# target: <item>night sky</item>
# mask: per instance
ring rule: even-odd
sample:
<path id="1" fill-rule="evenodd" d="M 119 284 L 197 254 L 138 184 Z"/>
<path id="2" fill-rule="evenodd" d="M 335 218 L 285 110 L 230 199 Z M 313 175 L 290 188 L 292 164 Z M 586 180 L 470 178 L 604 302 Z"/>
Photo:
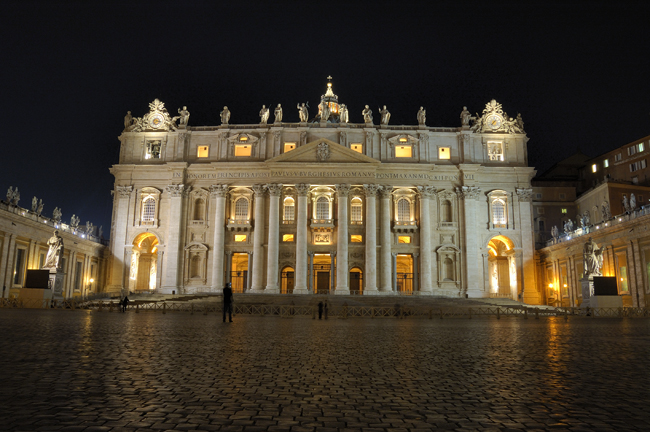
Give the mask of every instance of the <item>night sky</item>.
<path id="1" fill-rule="evenodd" d="M 650 133 L 650 2 L 598 1 L 490 1 L 296 2 L 211 1 L 99 2 L 77 1 L 3 1 L 0 7 L 2 155 L 0 159 L 0 192 L 3 198 L 9 185 L 20 188 L 22 207 L 30 207 L 32 195 L 43 199 L 47 217 L 57 205 L 67 223 L 73 213 L 104 228 L 105 237 L 110 231 L 113 179 L 107 169 L 118 161 L 119 137 L 127 109 L 137 117 L 143 116 L 154 97 L 162 100 L 172 116 L 185 104 L 191 113 L 190 126 L 219 125 L 219 113 L 225 104 L 232 112 L 231 123 L 258 123 L 260 106 L 283 104 L 285 121 L 298 121 L 296 103 L 309 101 L 312 117 L 330 74 L 340 102 L 349 105 L 351 122 L 362 122 L 361 110 L 366 103 L 376 112 L 380 103 L 392 111 L 391 124 L 416 124 L 416 112 L 422 104 L 427 110 L 427 125 L 457 127 L 462 106 L 477 113 L 494 97 L 512 117 L 521 112 L 529 138 L 529 163 L 540 172 L 579 149 L 592 157 Z"/>

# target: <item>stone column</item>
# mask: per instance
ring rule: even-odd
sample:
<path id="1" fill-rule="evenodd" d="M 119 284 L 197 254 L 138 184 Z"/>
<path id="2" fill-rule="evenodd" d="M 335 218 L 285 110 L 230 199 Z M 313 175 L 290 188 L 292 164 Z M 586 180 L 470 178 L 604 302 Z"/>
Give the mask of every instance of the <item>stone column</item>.
<path id="1" fill-rule="evenodd" d="M 335 289 L 335 274 L 336 266 L 335 261 L 336 255 L 336 251 L 331 251 L 330 254 L 331 263 L 330 266 L 330 282 L 329 291 L 334 293 Z"/>
<path id="2" fill-rule="evenodd" d="M 4 291 L 3 298 L 8 298 L 11 285 L 9 282 L 11 275 L 13 274 L 10 268 L 13 261 L 12 258 L 13 254 L 9 252 L 13 250 L 13 245 L 10 249 L 9 244 L 15 244 L 15 234 L 9 234 L 4 237 L 2 252 L 2 264 L 0 267 L 1 271 L 0 275 L 2 278 L 3 284 L 6 288 Z"/>
<path id="3" fill-rule="evenodd" d="M 250 251 L 247 252 L 248 256 L 247 275 L 247 277 L 245 289 L 246 292 L 250 291 L 251 289 L 252 269 L 253 263 L 252 257 L 253 259 L 253 253 Z"/>
<path id="4" fill-rule="evenodd" d="M 338 204 L 338 211 L 337 216 L 338 220 L 337 233 L 337 269 L 336 273 L 337 282 L 335 294 L 349 294 L 348 273 L 348 196 L 350 188 L 350 184 L 340 184 L 336 185 Z"/>
<path id="5" fill-rule="evenodd" d="M 278 280 L 279 272 L 279 202 L 283 184 L 269 184 L 267 187 L 269 191 L 270 199 L 268 248 L 267 273 L 267 284 L 265 290 L 266 293 L 280 293 Z"/>
<path id="6" fill-rule="evenodd" d="M 539 294 L 536 287 L 534 253 L 534 240 L 532 206 L 532 189 L 516 189 L 517 199 L 519 203 L 519 226 L 521 230 L 523 261 L 523 278 L 522 297 L 517 300 L 532 304 L 540 304 Z"/>
<path id="7" fill-rule="evenodd" d="M 391 289 L 393 292 L 397 292 L 397 278 L 396 259 L 398 254 L 396 253 L 391 253 L 391 259 L 392 279 L 392 285 Z"/>
<path id="8" fill-rule="evenodd" d="M 378 294 L 377 285 L 377 240 L 376 236 L 377 232 L 376 221 L 376 196 L 379 186 L 374 184 L 364 186 L 366 197 L 366 218 L 365 227 L 366 225 L 365 240 L 366 244 L 365 271 L 363 276 L 365 280 L 365 285 L 364 295 L 373 295 Z"/>
<path id="9" fill-rule="evenodd" d="M 419 254 L 414 252 L 413 257 L 413 267 L 414 265 L 413 272 L 413 289 L 421 290 L 419 275 L 419 269 L 424 267 L 419 265 Z M 431 261 L 435 262 L 435 258 Z"/>
<path id="10" fill-rule="evenodd" d="M 228 250 L 230 251 L 225 251 L 226 263 L 226 283 L 232 283 L 232 259 L 233 251 Z"/>
<path id="11" fill-rule="evenodd" d="M 488 297 L 488 293 L 483 287 L 483 277 L 482 272 L 479 266 L 472 265 L 471 263 L 480 262 L 480 249 L 476 211 L 479 197 L 481 191 L 479 187 L 471 186 L 464 186 L 458 190 L 460 199 L 463 199 L 464 207 L 464 215 L 465 241 L 467 256 L 467 278 L 466 282 L 467 286 L 467 292 L 470 298 Z"/>
<path id="12" fill-rule="evenodd" d="M 382 186 L 379 191 L 381 199 L 381 212 L 380 227 L 381 249 L 380 263 L 381 271 L 381 282 L 378 290 L 383 293 L 389 293 L 393 291 L 392 276 L 391 240 L 391 200 L 392 186 Z"/>
<path id="13" fill-rule="evenodd" d="M 184 184 L 178 184 L 176 185 L 168 185 L 165 190 L 169 195 L 170 204 L 169 205 L 169 217 L 167 239 L 165 248 L 166 252 L 166 261 L 163 285 L 161 289 L 162 293 L 171 294 L 175 289 L 176 293 L 180 293 L 179 287 L 180 283 L 179 279 L 182 272 L 183 267 L 180 263 L 181 233 L 182 207 Z"/>
<path id="14" fill-rule="evenodd" d="M 128 215 L 130 204 L 130 199 L 133 188 L 132 186 L 116 186 L 114 194 L 115 222 L 114 227 L 111 231 L 111 255 L 112 259 L 110 279 L 106 292 L 117 295 L 122 293 L 125 287 L 123 282 L 125 278 L 124 273 L 129 271 L 131 262 L 125 263 L 124 260 L 127 239 Z"/>
<path id="15" fill-rule="evenodd" d="M 225 227 L 225 216 L 226 198 L 228 191 L 228 185 L 222 184 L 220 185 L 211 185 L 210 191 L 215 200 L 214 236 L 213 248 L 212 277 L 212 292 L 221 293 L 224 286 L 224 249 Z"/>
<path id="16" fill-rule="evenodd" d="M 309 190 L 309 184 L 299 184 L 295 186 L 297 191 L 297 224 L 296 247 L 296 261 L 294 294 L 308 294 L 309 292 L 307 285 L 307 255 L 308 237 L 307 226 L 308 222 L 307 205 L 307 197 Z"/>
<path id="17" fill-rule="evenodd" d="M 420 248 L 421 266 L 420 293 L 432 294 L 433 289 L 432 276 L 431 271 L 433 264 L 432 257 L 431 225 L 429 212 L 430 204 L 430 200 L 435 194 L 435 187 L 428 186 L 418 187 L 420 202 Z"/>
<path id="18" fill-rule="evenodd" d="M 266 188 L 264 185 L 254 185 L 253 188 L 255 195 L 254 220 L 252 266 L 252 279 L 251 292 L 260 293 L 264 291 L 263 272 L 264 274 L 264 250 L 263 246 L 264 238 L 264 195 Z"/>
<path id="19" fill-rule="evenodd" d="M 309 291 L 314 294 L 314 288 L 313 284 L 314 276 L 314 269 L 313 264 L 314 258 L 314 254 L 313 250 L 308 252 L 309 262 L 309 268 L 308 285 Z"/>

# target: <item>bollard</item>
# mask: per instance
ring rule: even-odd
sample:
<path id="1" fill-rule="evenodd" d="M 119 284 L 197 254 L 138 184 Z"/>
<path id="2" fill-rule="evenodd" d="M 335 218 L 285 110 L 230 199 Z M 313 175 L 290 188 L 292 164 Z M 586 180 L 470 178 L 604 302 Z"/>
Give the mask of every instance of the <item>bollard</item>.
<path id="1" fill-rule="evenodd" d="M 497 319 L 500 319 L 500 308 L 497 308 Z"/>
<path id="2" fill-rule="evenodd" d="M 162 314 L 166 314 L 166 303 L 163 303 Z"/>
<path id="3" fill-rule="evenodd" d="M 76 302 L 73 298 L 73 300 L 71 300 L 71 309 L 74 310 L 76 309 Z"/>
<path id="4" fill-rule="evenodd" d="M 539 309 L 536 309 L 535 312 L 535 319 L 539 319 Z"/>
<path id="5" fill-rule="evenodd" d="M 524 319 L 528 319 L 528 314 L 527 309 L 524 309 Z"/>
<path id="6" fill-rule="evenodd" d="M 135 313 L 139 313 L 139 304 L 136 304 L 136 308 Z"/>
<path id="7" fill-rule="evenodd" d="M 565 310 L 564 315 L 564 320 L 567 321 L 568 321 L 568 315 L 567 310 Z"/>
<path id="8" fill-rule="evenodd" d="M 374 318 L 375 316 L 375 308 L 373 307 L 371 307 L 371 318 Z"/>

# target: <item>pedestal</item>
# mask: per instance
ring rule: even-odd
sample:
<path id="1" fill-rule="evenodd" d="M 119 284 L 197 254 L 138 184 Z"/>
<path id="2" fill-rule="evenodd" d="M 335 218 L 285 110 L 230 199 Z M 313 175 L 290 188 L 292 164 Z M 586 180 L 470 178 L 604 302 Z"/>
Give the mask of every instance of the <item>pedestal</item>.
<path id="1" fill-rule="evenodd" d="M 584 278 L 580 280 L 582 289 L 582 302 L 580 306 L 582 308 L 593 307 L 591 304 L 591 298 L 593 291 L 593 279 L 588 278 Z"/>
<path id="2" fill-rule="evenodd" d="M 21 288 L 19 292 L 19 298 L 22 304 L 22 308 L 44 308 L 48 306 L 51 301 L 53 297 L 52 290 L 48 289 L 32 288 Z"/>
<path id="3" fill-rule="evenodd" d="M 64 298 L 63 291 L 63 282 L 65 274 L 62 270 L 58 269 L 51 269 L 49 279 L 48 285 L 52 293 L 52 299 L 59 300 Z"/>

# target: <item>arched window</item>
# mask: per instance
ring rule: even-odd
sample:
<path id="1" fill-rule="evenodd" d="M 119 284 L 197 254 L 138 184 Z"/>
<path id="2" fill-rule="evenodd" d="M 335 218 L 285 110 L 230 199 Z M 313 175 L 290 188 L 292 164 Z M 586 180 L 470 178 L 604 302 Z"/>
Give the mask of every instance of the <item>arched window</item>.
<path id="1" fill-rule="evenodd" d="M 329 208 L 329 201 L 327 197 L 322 196 L 317 199 L 316 204 L 316 219 L 330 219 Z"/>
<path id="2" fill-rule="evenodd" d="M 506 211 L 504 200 L 498 199 L 493 201 L 492 206 L 492 217 L 494 225 L 504 225 L 507 223 L 506 218 L 506 214 L 505 209 Z"/>
<path id="3" fill-rule="evenodd" d="M 398 200 L 397 207 L 397 220 L 401 222 L 410 221 L 411 217 L 410 212 L 410 202 L 406 198 L 402 198 Z"/>
<path id="4" fill-rule="evenodd" d="M 205 208 L 205 201 L 201 198 L 199 198 L 195 200 L 194 207 L 194 219 L 192 220 L 200 221 L 204 220 Z"/>
<path id="5" fill-rule="evenodd" d="M 291 197 L 287 197 L 284 201 L 284 221 L 291 221 L 291 222 L 295 220 L 295 202 L 293 198 Z"/>
<path id="6" fill-rule="evenodd" d="M 362 201 L 360 197 L 354 197 L 351 201 L 351 222 L 356 223 L 361 223 L 362 221 Z"/>
<path id="7" fill-rule="evenodd" d="M 156 204 L 155 198 L 149 196 L 143 200 L 142 205 L 142 222 L 150 222 L 154 221 Z"/>
<path id="8" fill-rule="evenodd" d="M 248 201 L 245 197 L 241 197 L 235 201 L 235 220 L 242 221 L 248 219 Z"/>
<path id="9" fill-rule="evenodd" d="M 449 200 L 444 200 L 441 205 L 441 212 L 442 222 L 452 222 L 452 217 L 451 204 Z"/>

